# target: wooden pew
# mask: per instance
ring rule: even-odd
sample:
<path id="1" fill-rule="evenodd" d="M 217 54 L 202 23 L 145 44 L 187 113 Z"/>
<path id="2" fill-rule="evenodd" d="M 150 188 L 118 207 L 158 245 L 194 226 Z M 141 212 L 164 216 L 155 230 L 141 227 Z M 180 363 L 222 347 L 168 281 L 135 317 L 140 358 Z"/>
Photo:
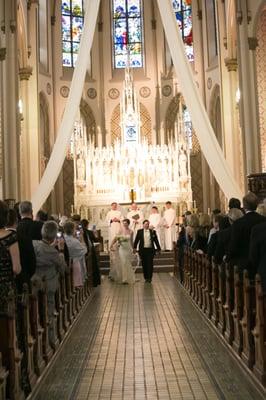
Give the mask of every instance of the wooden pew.
<path id="1" fill-rule="evenodd" d="M 46 283 L 44 279 L 43 281 L 43 285 L 41 289 L 38 293 L 39 299 L 38 303 L 39 307 L 39 314 L 40 324 L 43 330 L 42 342 L 43 346 L 43 357 L 47 365 L 48 363 L 52 357 L 53 353 L 49 340 L 49 327 L 50 323 L 48 317 L 47 295 Z"/>
<path id="2" fill-rule="evenodd" d="M 215 263 L 212 263 L 212 270 L 211 268 L 212 274 L 212 290 L 210 295 L 211 297 L 212 311 L 211 315 L 211 319 L 215 326 L 217 326 L 219 321 L 219 310 L 218 306 L 219 286 L 218 267 Z"/>
<path id="3" fill-rule="evenodd" d="M 224 306 L 225 318 L 225 330 L 224 335 L 229 344 L 232 345 L 233 340 L 234 336 L 234 322 L 232 314 L 234 307 L 234 274 L 233 269 L 226 265 L 226 281 L 225 302 Z"/>
<path id="4" fill-rule="evenodd" d="M 43 371 L 45 367 L 45 362 L 43 356 L 43 336 L 44 330 L 40 323 L 39 312 L 39 289 L 36 283 L 32 282 L 32 290 L 30 296 L 30 315 L 31 331 L 35 341 L 33 348 L 34 367 L 37 375 L 40 376 Z"/>
<path id="5" fill-rule="evenodd" d="M 26 362 L 28 374 L 29 379 L 31 387 L 33 387 L 37 380 L 37 376 L 35 372 L 34 361 L 34 352 L 35 340 L 31 333 L 30 314 L 30 307 L 28 285 L 23 283 L 23 291 L 22 296 L 18 298 L 18 306 L 21 311 L 21 324 L 22 334 L 20 339 L 22 343 L 20 343 L 20 348 L 23 352 L 26 358 Z"/>
<path id="6" fill-rule="evenodd" d="M 226 283 L 225 272 L 225 266 L 222 262 L 222 264 L 218 266 L 219 294 L 217 301 L 218 305 L 219 315 L 218 328 L 222 334 L 223 336 L 226 328 L 226 322 L 224 306 L 225 304 Z"/>
<path id="7" fill-rule="evenodd" d="M 252 332 L 254 338 L 255 346 L 255 362 L 254 366 L 253 371 L 255 375 L 265 387 L 266 385 L 266 294 L 263 290 L 261 279 L 259 275 L 256 275 L 255 285 L 256 289 L 255 293 L 256 297 L 256 317 L 255 326 Z"/>
<path id="8" fill-rule="evenodd" d="M 234 269 L 234 308 L 232 313 L 234 324 L 234 337 L 233 342 L 232 344 L 235 351 L 241 356 L 242 351 L 243 347 L 243 334 L 242 327 L 240 322 L 243 316 L 243 294 L 242 279 L 241 275 L 237 266 L 235 266 Z"/>
<path id="9" fill-rule="evenodd" d="M 3 367 L 2 362 L 2 355 L 0 352 L 0 400 L 6 400 L 7 396 L 6 390 L 7 386 L 7 383 L 8 371 Z"/>
<path id="10" fill-rule="evenodd" d="M 255 326 L 255 317 L 256 307 L 255 300 L 256 302 L 255 286 L 253 282 L 251 282 L 248 276 L 248 272 L 245 270 L 243 274 L 243 317 L 240 322 L 241 324 L 243 335 L 243 347 L 241 357 L 247 366 L 252 369 L 255 359 L 255 353 L 254 338 L 252 334 L 252 330 Z"/>
<path id="11" fill-rule="evenodd" d="M 8 297 L 8 307 L 7 312 L 0 312 L 0 351 L 2 354 L 2 359 L 4 367 L 8 370 L 7 385 L 7 398 L 11 400 L 20 400 L 24 399 L 24 394 L 20 385 L 21 379 L 21 366 L 22 354 L 17 345 L 16 327 L 15 302 L 15 297 L 13 292 L 11 291 Z"/>

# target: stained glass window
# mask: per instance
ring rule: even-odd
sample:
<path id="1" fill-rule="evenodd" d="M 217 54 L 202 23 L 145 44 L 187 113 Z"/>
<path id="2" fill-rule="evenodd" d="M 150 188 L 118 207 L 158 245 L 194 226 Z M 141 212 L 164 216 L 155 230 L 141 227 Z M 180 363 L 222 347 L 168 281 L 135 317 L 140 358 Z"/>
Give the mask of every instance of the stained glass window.
<path id="1" fill-rule="evenodd" d="M 61 4 L 62 24 L 62 58 L 63 66 L 68 67 L 75 67 L 76 62 L 83 28 L 84 21 L 83 10 L 83 0 L 62 0 Z"/>
<path id="2" fill-rule="evenodd" d="M 113 0 L 112 14 L 113 26 L 114 68 L 125 68 L 129 58 L 129 65 L 133 68 L 138 68 L 143 67 L 143 46 L 142 17 L 141 0 Z"/>
<path id="3" fill-rule="evenodd" d="M 191 0 L 172 0 L 173 7 L 177 22 L 181 32 L 185 48 L 186 53 L 189 61 L 194 61 L 193 43 L 192 28 L 192 11 Z"/>

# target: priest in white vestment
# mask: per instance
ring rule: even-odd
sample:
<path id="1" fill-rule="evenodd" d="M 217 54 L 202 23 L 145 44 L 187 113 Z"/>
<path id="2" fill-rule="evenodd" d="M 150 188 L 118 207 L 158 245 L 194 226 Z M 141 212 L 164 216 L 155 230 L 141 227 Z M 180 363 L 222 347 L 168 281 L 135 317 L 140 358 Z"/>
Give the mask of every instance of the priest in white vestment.
<path id="1" fill-rule="evenodd" d="M 138 207 L 136 203 L 132 203 L 131 208 L 132 209 L 128 212 L 127 217 L 130 221 L 130 228 L 133 232 L 133 240 L 135 239 L 138 229 L 141 229 L 142 227 L 142 223 L 144 219 L 143 213 L 141 211 Z"/>
<path id="2" fill-rule="evenodd" d="M 154 229 L 156 232 L 158 240 L 160 244 L 160 247 L 163 248 L 162 231 L 162 225 L 163 221 L 161 216 L 156 206 L 153 206 L 151 209 L 151 213 L 148 219 L 150 223 L 149 227 L 151 228 L 149 229 Z"/>
<path id="3" fill-rule="evenodd" d="M 113 241 L 114 237 L 119 234 L 121 229 L 121 225 L 123 218 L 122 212 L 118 210 L 118 204 L 114 201 L 111 205 L 111 210 L 107 213 L 106 217 L 106 221 L 107 223 L 109 228 L 108 233 L 109 247 Z"/>
<path id="4" fill-rule="evenodd" d="M 176 241 L 176 211 L 172 208 L 172 204 L 169 200 L 166 203 L 166 209 L 164 213 L 163 220 L 164 218 L 164 244 L 165 250 L 169 251 L 173 250 L 173 242 Z"/>

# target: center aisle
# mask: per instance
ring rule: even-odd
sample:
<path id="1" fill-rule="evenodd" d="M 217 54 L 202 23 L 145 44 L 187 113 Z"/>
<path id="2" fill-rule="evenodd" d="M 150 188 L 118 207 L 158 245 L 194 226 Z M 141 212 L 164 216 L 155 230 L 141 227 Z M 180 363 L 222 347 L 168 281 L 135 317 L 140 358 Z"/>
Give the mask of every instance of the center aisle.
<path id="1" fill-rule="evenodd" d="M 170 274 L 154 274 L 153 284 L 145 284 L 142 280 L 133 286 L 115 284 L 105 279 L 101 287 L 97 289 L 93 298 L 87 306 L 70 335 L 57 359 L 44 380 L 34 398 L 39 400 L 70 399 L 86 400 L 128 399 L 186 399 L 248 399 L 253 397 L 242 384 L 240 391 L 237 385 L 243 383 L 240 376 L 231 377 L 226 372 L 222 375 L 228 392 L 224 396 L 211 379 L 207 368 L 200 355 L 189 332 L 184 316 L 195 324 L 195 319 L 191 314 L 197 314 Z M 205 340 L 212 333 L 206 328 Z M 237 395 L 232 389 L 237 389 Z"/>

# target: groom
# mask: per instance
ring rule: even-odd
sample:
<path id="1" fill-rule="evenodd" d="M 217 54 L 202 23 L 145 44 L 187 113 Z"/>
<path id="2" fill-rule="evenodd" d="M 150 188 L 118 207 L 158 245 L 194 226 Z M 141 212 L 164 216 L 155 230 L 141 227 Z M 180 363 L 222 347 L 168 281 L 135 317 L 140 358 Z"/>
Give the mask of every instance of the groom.
<path id="1" fill-rule="evenodd" d="M 151 283 L 152 279 L 153 271 L 153 260 L 156 250 L 159 251 L 161 250 L 159 242 L 155 230 L 149 229 L 149 221 L 144 219 L 143 224 L 143 229 L 138 229 L 136 237 L 134 242 L 133 250 L 135 254 L 138 244 L 139 244 L 139 253 L 142 263 L 143 271 L 145 282 Z"/>

